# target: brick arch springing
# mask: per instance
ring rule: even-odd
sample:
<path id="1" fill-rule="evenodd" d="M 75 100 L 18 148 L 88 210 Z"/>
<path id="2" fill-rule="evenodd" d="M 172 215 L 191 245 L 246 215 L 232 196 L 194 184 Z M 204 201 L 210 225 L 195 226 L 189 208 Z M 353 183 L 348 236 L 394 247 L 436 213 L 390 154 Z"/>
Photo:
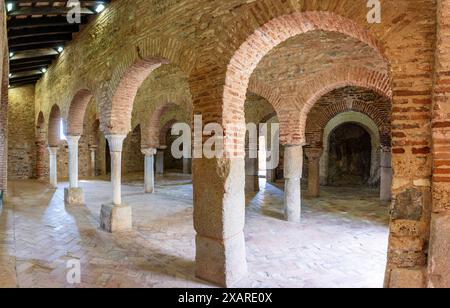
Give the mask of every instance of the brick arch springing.
<path id="1" fill-rule="evenodd" d="M 142 148 L 156 148 L 160 146 L 160 120 L 164 114 L 168 112 L 173 108 L 180 107 L 174 103 L 165 103 L 167 104 L 162 104 L 157 107 L 147 118 L 142 126 Z"/>
<path id="2" fill-rule="evenodd" d="M 321 147 L 323 138 L 323 130 L 329 122 L 331 120 L 341 113 L 352 112 L 359 112 L 369 117 L 377 125 L 380 135 L 380 141 L 382 145 L 389 146 L 391 141 L 390 130 L 385 130 L 386 124 L 390 122 L 389 115 L 372 104 L 367 102 L 357 100 L 352 102 L 343 101 L 333 104 L 322 110 L 319 117 L 315 117 L 313 121 L 309 120 L 306 125 L 306 134 L 307 144 L 317 147 Z"/>
<path id="3" fill-rule="evenodd" d="M 275 117 L 279 117 L 278 116 L 276 112 L 271 112 L 273 113 L 270 113 L 265 116 L 261 119 L 259 123 L 266 123 L 270 120 Z"/>
<path id="4" fill-rule="evenodd" d="M 165 64 L 173 64 L 177 66 L 185 73 L 189 76 L 195 62 L 195 53 L 187 46 L 174 39 L 167 39 L 163 40 L 153 39 L 142 39 L 137 44 L 136 49 L 120 50 L 117 54 L 119 64 L 112 74 L 111 79 L 108 83 L 103 86 L 104 90 L 101 99 L 101 105 L 104 111 L 101 120 L 101 130 L 106 133 L 111 134 L 125 134 L 131 131 L 131 123 L 133 104 L 139 88 L 148 76 L 156 69 Z"/>
<path id="5" fill-rule="evenodd" d="M 52 106 L 50 113 L 48 127 L 48 145 L 52 147 L 56 147 L 59 146 L 60 140 L 61 118 L 61 112 L 59 106 L 55 104 L 55 105 Z"/>
<path id="6" fill-rule="evenodd" d="M 299 135 L 293 131 L 292 127 L 298 127 L 297 120 L 299 117 L 299 112 L 294 105 L 284 99 L 279 91 L 275 88 L 260 80 L 255 79 L 251 79 L 247 90 L 262 97 L 266 99 L 272 106 L 275 111 L 275 114 L 278 118 L 280 126 L 280 140 L 281 144 L 285 144 L 290 143 L 291 137 Z"/>
<path id="7" fill-rule="evenodd" d="M 274 87 L 269 85 L 262 81 L 255 78 L 249 82 L 248 91 L 249 91 L 265 99 L 271 104 L 275 111 L 277 111 L 277 109 L 281 107 L 283 101 L 280 93 L 277 88 Z"/>
<path id="8" fill-rule="evenodd" d="M 384 59 L 381 45 L 368 31 L 351 20 L 330 12 L 305 12 L 281 16 L 270 21 L 252 33 L 233 55 L 227 67 L 223 96 L 222 121 L 226 126 L 225 148 L 231 150 L 233 155 L 238 153 L 243 141 L 236 137 L 241 135 L 241 125 L 236 125 L 237 110 L 241 110 L 245 101 L 245 95 L 251 75 L 263 57 L 278 45 L 291 38 L 310 31 L 321 30 L 342 33 L 357 39 L 372 47 Z M 291 136 L 281 136 L 285 141 L 292 144 L 303 144 L 302 132 L 295 128 Z M 299 124 L 292 109 L 284 114 L 290 115 L 287 126 L 291 127 Z"/>
<path id="9" fill-rule="evenodd" d="M 84 89 L 80 89 L 74 96 L 72 100 L 69 108 L 67 124 L 67 135 L 83 135 L 83 128 L 84 120 L 87 108 L 92 99 L 93 95 L 90 90 Z"/>

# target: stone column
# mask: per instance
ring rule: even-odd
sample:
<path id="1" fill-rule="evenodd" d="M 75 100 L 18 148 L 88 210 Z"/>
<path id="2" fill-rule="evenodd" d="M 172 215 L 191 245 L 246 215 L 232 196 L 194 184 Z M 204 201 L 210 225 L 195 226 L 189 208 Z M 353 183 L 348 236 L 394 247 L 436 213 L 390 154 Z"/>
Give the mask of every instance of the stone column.
<path id="1" fill-rule="evenodd" d="M 90 153 L 90 175 L 91 177 L 95 177 L 97 175 L 96 170 L 96 154 L 99 146 L 93 145 L 89 147 Z"/>
<path id="2" fill-rule="evenodd" d="M 248 192 L 257 192 L 260 190 L 259 183 L 259 163 L 258 158 L 250 158 L 249 155 L 250 151 L 247 151 L 245 161 L 245 171 L 246 177 L 245 190 Z"/>
<path id="3" fill-rule="evenodd" d="M 107 135 L 106 138 L 109 144 L 111 160 L 111 178 L 113 198 L 113 203 L 104 205 L 102 206 L 100 218 L 101 228 L 109 232 L 127 231 L 132 229 L 132 211 L 130 206 L 122 204 L 121 191 L 121 174 L 122 152 L 123 142 L 126 136 L 124 135 Z"/>
<path id="4" fill-rule="evenodd" d="M 156 164 L 155 168 L 156 170 L 156 174 L 161 175 L 165 174 L 164 173 L 164 156 L 165 150 L 168 148 L 165 146 L 161 146 L 157 151 L 156 156 L 156 160 L 155 164 Z"/>
<path id="5" fill-rule="evenodd" d="M 284 195 L 285 217 L 287 221 L 300 223 L 301 219 L 301 183 L 303 163 L 303 148 L 299 144 L 294 146 L 285 146 L 284 163 L 285 190 Z"/>
<path id="6" fill-rule="evenodd" d="M 50 146 L 48 147 L 49 153 L 49 172 L 50 186 L 55 189 L 56 189 L 58 184 L 57 165 L 57 155 L 59 147 L 54 146 Z"/>
<path id="7" fill-rule="evenodd" d="M 308 148 L 304 151 L 308 159 L 308 196 L 315 198 L 319 197 L 320 193 L 320 159 L 324 150 L 320 148 Z"/>
<path id="8" fill-rule="evenodd" d="M 145 148 L 147 149 L 142 149 L 142 152 L 145 156 L 144 177 L 144 183 L 145 193 L 151 194 L 154 193 L 154 158 L 157 152 L 157 150 L 153 148 Z"/>
<path id="9" fill-rule="evenodd" d="M 183 174 L 191 174 L 192 172 L 192 159 L 190 158 L 183 158 Z"/>
<path id="10" fill-rule="evenodd" d="M 194 224 L 196 232 L 196 274 L 198 278 L 231 288 L 238 281 L 246 276 L 247 268 L 244 233 L 245 213 L 245 176 L 244 169 L 245 165 L 244 158 L 234 158 L 208 159 L 194 159 L 193 170 L 194 200 Z"/>
<path id="11" fill-rule="evenodd" d="M 78 175 L 78 153 L 80 136 L 67 136 L 67 139 L 69 151 L 69 187 L 65 188 L 64 195 L 64 199 L 66 203 L 70 205 L 79 205 L 84 204 L 84 197 L 83 192 L 81 188 L 79 188 Z"/>
<path id="12" fill-rule="evenodd" d="M 392 166 L 391 161 L 392 157 L 391 152 L 391 147 L 383 147 L 381 151 L 381 165 L 380 194 L 380 201 L 392 201 Z"/>

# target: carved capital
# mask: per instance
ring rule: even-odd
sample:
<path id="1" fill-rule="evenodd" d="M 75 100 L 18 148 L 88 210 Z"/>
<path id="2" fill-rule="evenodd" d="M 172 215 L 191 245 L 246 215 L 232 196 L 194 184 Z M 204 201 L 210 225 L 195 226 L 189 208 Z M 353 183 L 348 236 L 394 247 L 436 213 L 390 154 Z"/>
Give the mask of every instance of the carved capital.
<path id="1" fill-rule="evenodd" d="M 57 155 L 57 153 L 59 149 L 59 147 L 51 146 L 49 146 L 48 149 L 50 155 Z"/>
<path id="2" fill-rule="evenodd" d="M 107 135 L 105 136 L 108 141 L 109 147 L 111 152 L 122 152 L 123 142 L 126 137 L 126 135 Z"/>
<path id="3" fill-rule="evenodd" d="M 144 154 L 146 156 L 152 156 L 156 155 L 157 151 L 157 149 L 153 148 L 145 148 L 141 149 L 142 154 Z"/>
<path id="4" fill-rule="evenodd" d="M 321 148 L 305 148 L 305 153 L 309 160 L 315 160 L 319 159 L 322 155 L 323 153 L 323 149 Z"/>

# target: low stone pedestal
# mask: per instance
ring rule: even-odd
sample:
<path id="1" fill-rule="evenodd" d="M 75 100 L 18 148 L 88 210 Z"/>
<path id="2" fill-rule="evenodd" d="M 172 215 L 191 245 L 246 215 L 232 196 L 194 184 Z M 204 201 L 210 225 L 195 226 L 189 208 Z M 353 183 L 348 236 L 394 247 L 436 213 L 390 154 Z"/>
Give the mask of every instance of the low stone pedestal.
<path id="1" fill-rule="evenodd" d="M 100 217 L 100 225 L 102 229 L 108 232 L 112 233 L 117 232 L 128 231 L 132 230 L 132 210 L 130 206 L 126 205 L 117 206 L 112 204 L 102 205 Z"/>
<path id="2" fill-rule="evenodd" d="M 85 203 L 84 194 L 82 189 L 80 188 L 65 188 L 64 193 L 64 199 L 66 204 L 71 205 L 84 205 Z"/>

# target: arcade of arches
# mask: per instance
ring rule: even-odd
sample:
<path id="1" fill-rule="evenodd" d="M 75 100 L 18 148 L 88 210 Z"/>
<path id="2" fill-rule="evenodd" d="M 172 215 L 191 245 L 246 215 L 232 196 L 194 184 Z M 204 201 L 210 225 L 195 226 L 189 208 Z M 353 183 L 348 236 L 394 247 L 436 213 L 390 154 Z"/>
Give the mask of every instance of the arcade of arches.
<path id="1" fill-rule="evenodd" d="M 450 0 L 382 1 L 382 24 L 368 24 L 366 1 L 255 0 L 141 1 L 115 0 L 81 30 L 35 84 L 8 87 L 8 61 L 3 61 L 0 130 L 0 186 L 4 200 L 0 221 L 0 286 L 67 287 L 66 262 L 75 258 L 82 263 L 81 286 L 106 287 L 211 287 L 450 287 L 450 108 Z M 171 148 L 179 136 L 171 134 L 174 123 L 193 124 L 194 115 L 202 115 L 203 124 L 218 123 L 224 128 L 224 158 L 176 158 Z M 279 141 L 260 129 L 257 148 L 246 139 L 245 123 L 268 124 L 269 130 L 279 127 Z M 2 58 L 8 58 L 4 11 L 2 15 Z M 276 168 L 267 167 L 276 154 L 279 161 Z M 249 157 L 254 150 L 260 157 Z"/>

